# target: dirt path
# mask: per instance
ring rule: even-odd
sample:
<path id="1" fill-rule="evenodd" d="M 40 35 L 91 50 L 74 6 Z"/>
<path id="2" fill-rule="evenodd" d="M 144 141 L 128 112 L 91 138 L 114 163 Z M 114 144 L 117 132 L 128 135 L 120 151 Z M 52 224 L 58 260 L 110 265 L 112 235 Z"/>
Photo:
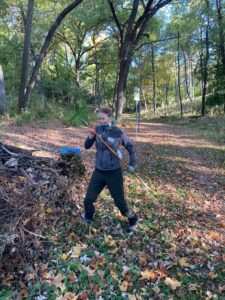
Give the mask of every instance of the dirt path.
<path id="1" fill-rule="evenodd" d="M 213 200 L 225 199 L 225 182 L 224 147 L 214 142 L 203 139 L 192 133 L 190 129 L 182 127 L 178 127 L 162 124 L 146 123 L 142 123 L 139 133 L 137 137 L 132 123 L 128 123 L 124 129 L 136 144 L 138 156 L 138 169 L 140 174 L 148 179 L 153 183 L 163 185 L 168 185 L 193 191 L 199 191 L 205 197 Z M 39 128 L 39 125 L 18 127 L 11 125 L 5 126 L 1 131 L 1 135 L 3 142 L 23 147 L 29 148 L 42 149 L 35 155 L 48 156 L 57 156 L 59 152 L 59 147 L 65 146 L 72 147 L 81 147 L 85 163 L 90 171 L 93 167 L 94 153 L 94 149 L 87 151 L 83 148 L 83 142 L 86 135 L 86 128 L 83 127 L 77 128 L 63 126 L 62 124 L 56 122 L 47 128 Z"/>

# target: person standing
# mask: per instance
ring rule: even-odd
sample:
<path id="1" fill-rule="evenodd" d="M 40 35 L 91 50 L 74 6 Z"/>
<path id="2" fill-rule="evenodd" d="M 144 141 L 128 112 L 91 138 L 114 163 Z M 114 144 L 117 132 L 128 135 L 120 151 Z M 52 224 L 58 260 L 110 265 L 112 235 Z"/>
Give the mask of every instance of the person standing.
<path id="1" fill-rule="evenodd" d="M 121 214 L 128 219 L 129 225 L 127 232 L 131 233 L 136 230 L 138 223 L 138 216 L 130 206 L 124 196 L 123 175 L 119 157 L 122 158 L 122 154 L 119 149 L 123 145 L 129 153 L 129 171 L 135 172 L 136 154 L 134 146 L 125 133 L 118 127 L 112 124 L 112 118 L 113 116 L 111 110 L 107 108 L 103 108 L 99 110 L 98 115 L 99 125 L 95 127 L 91 126 L 89 129 L 89 134 L 84 143 L 85 149 L 90 149 L 95 143 L 96 149 L 96 160 L 95 169 L 92 175 L 84 200 L 84 212 L 81 218 L 88 222 L 92 221 L 95 211 L 94 203 L 96 202 L 98 196 L 104 188 L 107 186 L 113 199 L 115 204 L 120 211 Z M 111 153 L 107 146 L 95 135 L 98 135 L 117 153 L 118 157 L 117 157 Z"/>

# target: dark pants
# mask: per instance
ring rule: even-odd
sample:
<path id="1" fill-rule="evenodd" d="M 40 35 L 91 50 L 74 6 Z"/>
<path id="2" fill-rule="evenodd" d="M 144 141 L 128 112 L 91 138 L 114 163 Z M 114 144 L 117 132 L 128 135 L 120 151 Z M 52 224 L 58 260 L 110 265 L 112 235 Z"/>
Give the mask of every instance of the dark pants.
<path id="1" fill-rule="evenodd" d="M 123 216 L 125 216 L 128 218 L 132 218 L 135 214 L 133 210 L 129 206 L 124 197 L 123 179 L 122 170 L 120 169 L 109 171 L 103 171 L 95 169 L 92 175 L 84 201 L 85 215 L 87 219 L 92 219 L 95 211 L 94 203 L 101 192 L 105 186 L 107 186 L 113 199 L 114 199 L 115 204 L 118 208 Z"/>

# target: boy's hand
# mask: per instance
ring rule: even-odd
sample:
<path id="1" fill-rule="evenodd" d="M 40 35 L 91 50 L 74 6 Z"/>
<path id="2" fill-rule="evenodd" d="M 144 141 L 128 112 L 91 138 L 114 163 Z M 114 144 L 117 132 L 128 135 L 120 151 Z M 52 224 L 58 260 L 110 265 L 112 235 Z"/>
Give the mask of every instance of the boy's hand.
<path id="1" fill-rule="evenodd" d="M 89 130 L 89 136 L 88 134 L 89 138 L 93 138 L 96 134 L 96 130 L 94 124 L 91 124 Z"/>

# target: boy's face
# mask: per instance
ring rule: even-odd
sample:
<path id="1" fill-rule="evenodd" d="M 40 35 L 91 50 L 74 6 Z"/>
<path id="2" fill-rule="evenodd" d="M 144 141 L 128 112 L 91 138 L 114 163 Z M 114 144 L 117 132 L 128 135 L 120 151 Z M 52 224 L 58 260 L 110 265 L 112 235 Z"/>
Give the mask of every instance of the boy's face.
<path id="1" fill-rule="evenodd" d="M 103 113 L 99 113 L 98 116 L 99 123 L 102 124 L 102 125 L 111 123 L 111 119 L 110 116 L 109 118 L 107 114 Z"/>

